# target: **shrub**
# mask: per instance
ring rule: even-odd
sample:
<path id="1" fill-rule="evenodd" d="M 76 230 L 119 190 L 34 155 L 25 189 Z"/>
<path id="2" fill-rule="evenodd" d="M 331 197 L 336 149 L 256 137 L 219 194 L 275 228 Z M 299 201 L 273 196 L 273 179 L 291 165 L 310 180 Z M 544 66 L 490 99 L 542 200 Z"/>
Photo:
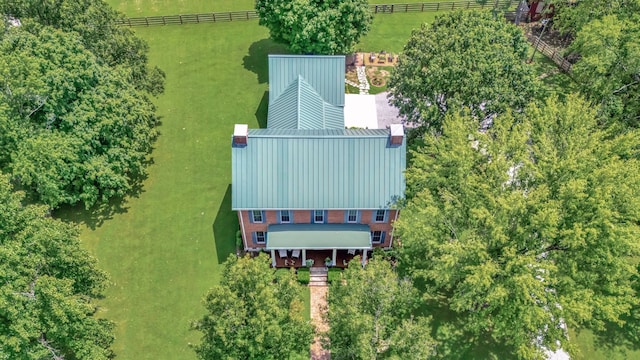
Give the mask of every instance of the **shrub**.
<path id="1" fill-rule="evenodd" d="M 342 270 L 338 268 L 330 268 L 328 271 L 328 275 L 327 279 L 329 283 L 333 283 L 336 281 L 337 281 L 341 280 L 342 276 Z"/>
<path id="2" fill-rule="evenodd" d="M 236 235 L 235 241 L 236 245 L 236 247 L 240 248 L 244 247 L 242 245 L 242 234 L 240 230 L 237 230 Z"/>
<path id="3" fill-rule="evenodd" d="M 301 284 L 305 285 L 309 283 L 310 281 L 310 275 L 309 268 L 306 268 L 302 267 L 304 268 L 299 268 L 297 271 L 298 280 Z"/>
<path id="4" fill-rule="evenodd" d="M 285 279 L 289 277 L 290 275 L 290 271 L 292 271 L 288 268 L 278 268 L 277 270 L 276 268 L 274 275 L 274 279 L 276 283 L 282 281 L 280 280 Z"/>

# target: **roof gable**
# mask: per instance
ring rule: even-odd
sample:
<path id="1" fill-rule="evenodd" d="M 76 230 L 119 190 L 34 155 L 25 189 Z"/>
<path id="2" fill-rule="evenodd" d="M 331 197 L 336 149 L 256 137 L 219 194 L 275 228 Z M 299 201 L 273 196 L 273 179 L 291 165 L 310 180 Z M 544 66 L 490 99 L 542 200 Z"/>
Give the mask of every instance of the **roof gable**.
<path id="1" fill-rule="evenodd" d="M 269 107 L 286 91 L 289 86 L 301 76 L 305 79 L 323 100 L 334 106 L 344 106 L 345 80 L 345 56 L 320 56 L 298 55 L 269 55 L 268 59 L 269 65 Z"/>
<path id="2" fill-rule="evenodd" d="M 293 129 L 340 129 L 344 127 L 344 110 L 342 107 L 334 106 L 324 101 L 311 85 L 300 75 L 292 82 L 269 107 L 268 112 L 268 128 Z"/>

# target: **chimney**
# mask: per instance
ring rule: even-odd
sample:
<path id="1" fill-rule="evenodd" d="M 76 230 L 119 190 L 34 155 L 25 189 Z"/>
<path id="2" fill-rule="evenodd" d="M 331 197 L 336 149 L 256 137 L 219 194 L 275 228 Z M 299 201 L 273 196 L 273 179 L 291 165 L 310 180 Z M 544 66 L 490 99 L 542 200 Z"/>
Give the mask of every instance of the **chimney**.
<path id="1" fill-rule="evenodd" d="M 235 124 L 234 126 L 233 143 L 234 146 L 247 146 L 248 134 L 248 125 L 246 124 Z"/>
<path id="2" fill-rule="evenodd" d="M 390 127 L 390 144 L 393 145 L 397 146 L 402 145 L 404 136 L 403 124 L 391 124 Z"/>

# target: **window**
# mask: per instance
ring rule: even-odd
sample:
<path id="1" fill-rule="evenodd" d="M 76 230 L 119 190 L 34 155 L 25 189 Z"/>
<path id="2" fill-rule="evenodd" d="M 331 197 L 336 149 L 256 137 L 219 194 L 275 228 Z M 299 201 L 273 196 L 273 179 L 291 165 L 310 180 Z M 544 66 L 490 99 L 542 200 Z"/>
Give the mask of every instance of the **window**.
<path id="1" fill-rule="evenodd" d="M 324 211 L 322 210 L 315 210 L 314 213 L 314 220 L 313 218 L 314 223 L 323 223 L 324 221 Z"/>
<path id="2" fill-rule="evenodd" d="M 280 213 L 280 222 L 283 223 L 290 223 L 291 221 L 290 214 L 289 210 L 281 210 Z"/>
<path id="3" fill-rule="evenodd" d="M 254 223 L 262 223 L 263 221 L 262 211 L 257 210 L 253 210 L 252 213 L 252 219 Z"/>
<path id="4" fill-rule="evenodd" d="M 383 239 L 383 232 L 381 231 L 373 231 L 372 233 L 371 231 L 372 241 L 374 243 L 382 243 Z"/>
<path id="5" fill-rule="evenodd" d="M 259 244 L 265 244 L 266 242 L 266 233 L 262 231 L 259 231 L 255 233 L 256 237 L 256 243 Z"/>
<path id="6" fill-rule="evenodd" d="M 386 210 L 377 210 L 375 214 L 375 222 L 384 222 L 386 217 Z"/>
<path id="7" fill-rule="evenodd" d="M 347 213 L 347 222 L 350 223 L 355 223 L 357 222 L 357 218 L 358 212 L 357 210 L 348 210 Z"/>

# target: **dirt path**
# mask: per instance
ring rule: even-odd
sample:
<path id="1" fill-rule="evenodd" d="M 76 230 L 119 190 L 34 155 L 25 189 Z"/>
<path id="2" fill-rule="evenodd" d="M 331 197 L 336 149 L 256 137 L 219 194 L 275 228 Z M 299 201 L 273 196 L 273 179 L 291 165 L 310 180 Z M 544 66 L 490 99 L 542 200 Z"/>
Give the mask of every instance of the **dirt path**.
<path id="1" fill-rule="evenodd" d="M 327 309 L 327 300 L 328 286 L 312 286 L 310 289 L 310 297 L 311 319 L 312 322 L 316 327 L 318 333 L 325 333 L 328 329 L 328 325 L 323 318 L 323 314 Z M 311 360 L 330 360 L 330 351 L 323 349 L 320 336 L 316 336 L 314 342 L 311 346 Z"/>

